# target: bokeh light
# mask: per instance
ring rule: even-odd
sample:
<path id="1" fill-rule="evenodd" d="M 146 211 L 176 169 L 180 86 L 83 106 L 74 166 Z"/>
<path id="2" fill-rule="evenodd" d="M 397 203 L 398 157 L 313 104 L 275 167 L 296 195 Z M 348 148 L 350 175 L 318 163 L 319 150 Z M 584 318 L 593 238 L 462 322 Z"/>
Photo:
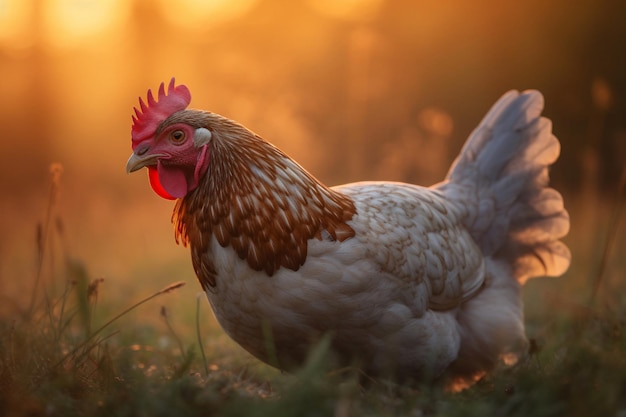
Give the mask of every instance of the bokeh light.
<path id="1" fill-rule="evenodd" d="M 372 18 L 377 13 L 383 2 L 382 0 L 308 0 L 313 9 L 320 13 L 333 17 L 351 20 L 358 20 Z"/>
<path id="2" fill-rule="evenodd" d="M 215 25 L 223 24 L 240 17 L 252 9 L 258 0 L 184 0 L 176 1 L 160 0 L 160 4 L 166 19 L 180 29 L 187 31 L 201 31 L 210 29 Z"/>
<path id="3" fill-rule="evenodd" d="M 34 0 L 0 0 L 0 42 L 4 50 L 10 51 L 17 48 L 17 49 L 31 46 L 33 39 L 32 28 L 32 17 L 34 13 Z"/>
<path id="4" fill-rule="evenodd" d="M 119 30 L 128 17 L 132 2 L 125 0 L 42 0 L 43 39 L 52 46 L 63 48 L 97 42 L 99 37 L 110 36 Z"/>

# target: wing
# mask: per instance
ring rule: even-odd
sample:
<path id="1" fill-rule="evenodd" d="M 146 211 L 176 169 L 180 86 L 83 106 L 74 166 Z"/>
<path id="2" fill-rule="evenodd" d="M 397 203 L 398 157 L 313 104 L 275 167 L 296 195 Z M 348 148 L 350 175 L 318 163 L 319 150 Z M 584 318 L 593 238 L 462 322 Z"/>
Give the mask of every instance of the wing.
<path id="1" fill-rule="evenodd" d="M 485 279 L 484 258 L 479 248 L 461 222 L 456 208 L 447 202 L 444 196 L 436 190 L 400 183 L 383 183 L 372 182 L 351 184 L 336 188 L 354 199 L 357 210 L 357 214 L 350 224 L 356 232 L 356 236 L 367 249 L 368 257 L 374 260 L 383 274 L 390 275 L 397 280 L 411 301 L 414 312 L 421 314 L 427 309 L 444 310 L 452 309 L 475 294 L 482 286 Z"/>

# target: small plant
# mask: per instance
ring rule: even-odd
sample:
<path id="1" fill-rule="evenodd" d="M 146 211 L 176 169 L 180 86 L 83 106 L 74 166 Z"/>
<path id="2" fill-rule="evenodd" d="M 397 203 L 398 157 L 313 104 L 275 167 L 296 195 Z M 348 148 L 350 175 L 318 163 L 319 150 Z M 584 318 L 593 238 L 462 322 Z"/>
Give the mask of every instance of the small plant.
<path id="1" fill-rule="evenodd" d="M 135 303 L 94 329 L 94 314 L 101 287 L 104 282 L 103 278 L 91 279 L 83 263 L 70 257 L 67 253 L 63 254 L 64 264 L 62 269 L 63 289 L 59 295 L 50 290 L 56 287 L 50 280 L 54 278 L 54 273 L 46 274 L 46 267 L 50 266 L 50 271 L 54 271 L 55 258 L 51 249 L 52 242 L 63 239 L 62 221 L 55 212 L 62 169 L 61 165 L 55 164 L 51 168 L 51 182 L 45 221 L 37 227 L 36 275 L 34 280 L 29 307 L 13 318 L 0 320 L 0 414 L 23 414 L 70 415 L 78 411 L 74 406 L 87 398 L 97 397 L 107 392 L 107 388 L 119 383 L 119 374 L 110 348 L 107 342 L 119 332 L 112 328 L 114 323 L 131 311 L 161 295 L 169 293 L 183 286 L 184 282 L 176 282 Z"/>

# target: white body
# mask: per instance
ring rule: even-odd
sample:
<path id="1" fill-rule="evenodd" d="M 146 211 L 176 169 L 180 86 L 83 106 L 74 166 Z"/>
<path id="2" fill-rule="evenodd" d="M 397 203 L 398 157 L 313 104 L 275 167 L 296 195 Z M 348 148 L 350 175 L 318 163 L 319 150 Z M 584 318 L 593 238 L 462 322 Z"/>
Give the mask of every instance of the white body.
<path id="1" fill-rule="evenodd" d="M 309 239 L 306 261 L 299 269 L 279 268 L 272 276 L 249 267 L 230 246 L 223 247 L 216 241 L 209 245 L 219 284 L 206 292 L 217 319 L 228 334 L 252 354 L 281 368 L 302 362 L 312 343 L 330 331 L 334 350 L 347 361 L 356 356 L 365 370 L 374 374 L 392 373 L 402 377 L 438 377 L 448 368 L 452 375 L 470 379 L 493 366 L 501 355 L 522 352 L 526 344 L 519 285 L 532 276 L 561 274 L 569 267 L 569 250 L 557 240 L 568 232 L 569 220 L 559 193 L 547 187 L 547 167 L 558 157 L 559 145 L 550 130 L 550 122 L 540 116 L 544 100 L 538 92 L 508 93 L 490 111 L 468 141 L 444 182 L 429 188 L 399 183 L 358 183 L 332 188 L 352 198 L 357 213 L 348 223 L 356 236 L 340 242 L 328 237 Z"/>
<path id="2" fill-rule="evenodd" d="M 360 183 L 339 188 L 354 198 L 358 214 L 350 224 L 356 230 L 356 237 L 343 242 L 310 240 L 307 261 L 298 271 L 282 268 L 272 277 L 249 268 L 231 248 L 213 244 L 220 285 L 216 292 L 206 291 L 218 321 L 227 333 L 254 355 L 265 360 L 300 361 L 317 337 L 332 330 L 335 349 L 347 352 L 357 350 L 366 370 L 376 374 L 390 372 L 412 375 L 439 375 L 458 357 L 463 336 L 473 334 L 476 340 L 464 340 L 478 364 L 491 361 L 494 354 L 523 346 L 525 341 L 518 283 L 505 270 L 499 275 L 492 275 L 498 268 L 494 261 L 484 258 L 475 242 L 462 225 L 462 208 L 452 205 L 438 191 L 405 184 L 383 183 Z M 271 328 L 271 339 L 278 354 L 268 353 L 267 332 Z M 382 270 L 380 265 L 387 265 L 393 272 Z M 474 301 L 463 303 L 466 297 Z"/>

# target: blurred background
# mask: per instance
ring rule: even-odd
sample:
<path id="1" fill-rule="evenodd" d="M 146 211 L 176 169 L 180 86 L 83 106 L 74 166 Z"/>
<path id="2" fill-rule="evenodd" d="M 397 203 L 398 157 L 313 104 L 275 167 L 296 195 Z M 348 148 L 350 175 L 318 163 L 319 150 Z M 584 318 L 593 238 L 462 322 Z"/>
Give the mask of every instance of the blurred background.
<path id="1" fill-rule="evenodd" d="M 468 134 L 500 95 L 510 89 L 539 88 L 547 98 L 545 114 L 553 120 L 554 130 L 562 145 L 562 156 L 551 172 L 555 187 L 563 192 L 572 215 L 572 233 L 566 240 L 576 254 L 570 274 L 586 275 L 594 266 L 607 229 L 626 155 L 626 3 L 618 0 L 529 0 L 525 1 L 347 0 L 0 0 L 0 213 L 0 290 L 6 300 L 30 293 L 37 249 L 37 230 L 43 230 L 49 208 L 58 241 L 51 246 L 59 255 L 82 260 L 92 278 L 104 278 L 106 291 L 123 301 L 178 279 L 190 282 L 174 302 L 183 303 L 199 291 L 186 250 L 175 245 L 169 219 L 173 203 L 159 198 L 151 191 L 144 172 L 127 176 L 124 167 L 130 152 L 131 113 L 138 97 L 174 76 L 192 90 L 192 107 L 214 111 L 239 121 L 288 153 L 322 181 L 330 185 L 360 180 L 399 180 L 427 185 L 440 181 Z M 60 187 L 50 195 L 51 163 Z M 47 267 L 51 278 L 62 269 L 61 263 Z M 624 260 L 611 273 L 622 276 Z M 616 245 L 625 245 L 620 233 Z"/>

